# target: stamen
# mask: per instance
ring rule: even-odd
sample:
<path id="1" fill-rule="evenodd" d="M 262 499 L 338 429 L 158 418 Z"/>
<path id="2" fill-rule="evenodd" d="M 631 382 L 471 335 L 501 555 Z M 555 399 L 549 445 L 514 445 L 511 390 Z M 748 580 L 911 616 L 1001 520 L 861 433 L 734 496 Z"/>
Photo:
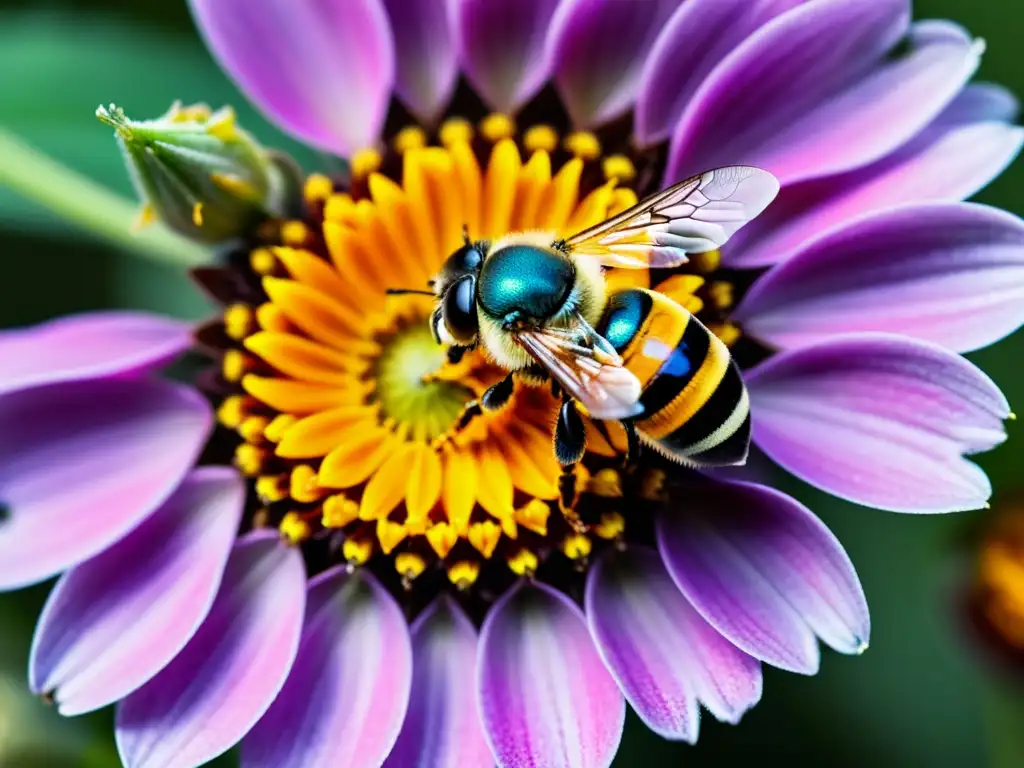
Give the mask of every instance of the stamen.
<path id="1" fill-rule="evenodd" d="M 604 176 L 608 181 L 613 179 L 619 182 L 628 182 L 633 180 L 636 175 L 636 169 L 634 163 L 624 155 L 618 154 L 606 157 L 602 163 L 602 171 Z"/>
<path id="2" fill-rule="evenodd" d="M 523 576 L 532 576 L 536 571 L 539 564 L 537 556 L 534 552 L 526 548 L 522 548 L 508 558 L 506 562 L 508 566 L 516 575 Z"/>
<path id="3" fill-rule="evenodd" d="M 343 528 L 358 519 L 359 505 L 342 494 L 337 494 L 327 498 L 323 505 L 321 523 L 326 528 Z"/>
<path id="4" fill-rule="evenodd" d="M 606 498 L 617 498 L 623 496 L 620 473 L 616 470 L 611 468 L 605 468 L 596 473 L 588 482 L 586 489 L 589 493 Z"/>
<path id="5" fill-rule="evenodd" d="M 269 275 L 274 272 L 277 262 L 276 258 L 270 250 L 265 248 L 257 248 L 252 251 L 250 255 L 250 265 L 253 271 L 259 275 Z"/>
<path id="6" fill-rule="evenodd" d="M 279 525 L 279 531 L 286 540 L 293 545 L 298 544 L 309 538 L 312 532 L 310 524 L 301 516 L 295 512 L 289 512 L 284 517 Z"/>
<path id="7" fill-rule="evenodd" d="M 298 420 L 294 415 L 288 414 L 280 414 L 273 419 L 266 427 L 263 432 L 263 437 L 271 443 L 279 443 L 283 438 L 285 434 Z"/>
<path id="8" fill-rule="evenodd" d="M 192 212 L 192 218 L 193 224 L 197 227 L 203 227 L 203 202 L 197 202 L 193 205 Z"/>
<path id="9" fill-rule="evenodd" d="M 479 576 L 480 570 L 480 563 L 477 561 L 459 561 L 450 566 L 447 571 L 449 580 L 461 591 L 468 590 L 476 581 Z"/>
<path id="10" fill-rule="evenodd" d="M 610 512 L 602 515 L 599 523 L 592 528 L 593 532 L 599 537 L 606 540 L 613 540 L 618 538 L 625 532 L 625 520 L 622 515 L 617 512 Z"/>
<path id="11" fill-rule="evenodd" d="M 238 432 L 241 437 L 249 443 L 258 443 L 263 439 L 265 431 L 270 422 L 268 418 L 264 416 L 249 416 L 242 421 L 238 428 Z"/>
<path id="12" fill-rule="evenodd" d="M 734 289 L 732 284 L 726 281 L 714 281 L 708 287 L 708 295 L 715 307 L 720 310 L 725 310 L 733 305 L 734 297 Z"/>
<path id="13" fill-rule="evenodd" d="M 474 132 L 472 124 L 467 120 L 457 117 L 446 120 L 441 126 L 439 133 L 439 139 L 442 145 L 448 148 L 457 143 L 468 143 L 472 140 Z"/>
<path id="14" fill-rule="evenodd" d="M 359 536 L 361 537 L 350 537 L 345 540 L 342 547 L 342 554 L 346 562 L 352 566 L 360 566 L 365 564 L 373 553 L 374 547 L 372 538 Z"/>
<path id="15" fill-rule="evenodd" d="M 297 247 L 304 245 L 308 241 L 310 234 L 309 229 L 303 222 L 293 220 L 283 224 L 281 228 L 281 238 L 286 245 Z"/>
<path id="16" fill-rule="evenodd" d="M 351 160 L 350 166 L 353 179 L 360 180 L 364 179 L 374 172 L 378 170 L 382 164 L 383 158 L 378 150 L 370 149 L 365 149 L 355 153 Z"/>
<path id="17" fill-rule="evenodd" d="M 458 540 L 458 535 L 454 527 L 447 523 L 438 523 L 429 528 L 425 534 L 428 542 L 439 558 L 445 559 Z"/>
<path id="18" fill-rule="evenodd" d="M 306 179 L 303 191 L 304 199 L 309 203 L 325 202 L 333 192 L 334 188 L 333 182 L 328 176 L 321 174 L 312 174 Z"/>
<path id="19" fill-rule="evenodd" d="M 234 464 L 242 474 L 248 477 L 254 477 L 260 474 L 263 468 L 264 462 L 268 455 L 266 451 L 254 445 L 247 443 L 242 443 L 235 449 Z"/>
<path id="20" fill-rule="evenodd" d="M 298 465 L 293 469 L 290 480 L 289 489 L 291 498 L 301 503 L 313 503 L 319 500 L 326 494 L 317 481 L 317 472 L 311 467 L 307 465 Z"/>
<path id="21" fill-rule="evenodd" d="M 557 149 L 559 137 L 557 131 L 552 127 L 548 125 L 535 125 L 527 130 L 523 136 L 523 144 L 527 151 L 531 152 L 544 151 L 550 153 Z"/>
<path id="22" fill-rule="evenodd" d="M 377 521 L 377 538 L 380 543 L 382 551 L 386 554 L 390 554 L 396 546 L 404 540 L 408 534 L 406 526 L 390 520 L 382 519 Z"/>
<path id="23" fill-rule="evenodd" d="M 491 521 L 485 521 L 480 523 L 476 523 L 470 526 L 468 536 L 470 544 L 480 552 L 485 558 L 489 559 L 496 548 L 501 537 L 502 531 L 501 527 Z"/>
<path id="24" fill-rule="evenodd" d="M 237 429 L 247 415 L 248 408 L 247 407 L 248 399 L 242 395 L 232 395 L 225 399 L 220 405 L 217 410 L 217 416 L 218 422 L 229 429 Z"/>
<path id="25" fill-rule="evenodd" d="M 561 547 L 564 554 L 571 560 L 581 560 L 589 556 L 592 550 L 592 544 L 590 539 L 586 536 L 580 533 L 575 533 L 567 536 L 563 541 Z"/>
<path id="26" fill-rule="evenodd" d="M 255 485 L 255 490 L 257 495 L 264 504 L 272 504 L 283 500 L 288 497 L 289 484 L 287 475 L 265 475 L 257 478 Z"/>
<path id="27" fill-rule="evenodd" d="M 492 113 L 486 117 L 481 121 L 479 126 L 481 134 L 490 142 L 495 143 L 503 139 L 510 138 L 515 135 L 515 124 L 512 118 L 507 115 L 500 113 Z"/>
<path id="28" fill-rule="evenodd" d="M 408 552 L 404 552 L 397 555 L 395 559 L 395 569 L 403 578 L 407 589 L 411 585 L 411 581 L 421 575 L 426 568 L 426 561 L 419 554 Z"/>
<path id="29" fill-rule="evenodd" d="M 393 146 L 395 150 L 399 155 L 403 155 L 412 150 L 424 148 L 427 144 L 427 137 L 425 131 L 418 126 L 411 125 L 403 128 L 397 133 L 393 141 Z"/>
<path id="30" fill-rule="evenodd" d="M 223 317 L 226 334 L 231 338 L 240 341 L 250 334 L 252 330 L 253 316 L 252 310 L 246 304 L 235 304 L 228 307 L 225 311 Z"/>
<path id="31" fill-rule="evenodd" d="M 585 131 L 578 131 L 568 134 L 563 143 L 566 150 L 574 156 L 586 161 L 596 160 L 601 154 L 601 145 L 599 140 L 595 134 Z"/>
<path id="32" fill-rule="evenodd" d="M 239 382 L 245 374 L 251 367 L 251 362 L 241 350 L 233 349 L 225 350 L 222 361 L 222 373 L 224 377 L 228 382 L 235 383 Z"/>
<path id="33" fill-rule="evenodd" d="M 547 503 L 539 499 L 533 499 L 523 507 L 516 510 L 515 517 L 516 522 L 528 529 L 542 536 L 547 536 L 547 523 L 551 510 Z"/>
<path id="34" fill-rule="evenodd" d="M 292 328 L 291 324 L 287 319 L 282 310 L 272 303 L 267 303 L 259 306 L 256 310 L 256 321 L 262 330 L 274 332 L 289 332 Z"/>

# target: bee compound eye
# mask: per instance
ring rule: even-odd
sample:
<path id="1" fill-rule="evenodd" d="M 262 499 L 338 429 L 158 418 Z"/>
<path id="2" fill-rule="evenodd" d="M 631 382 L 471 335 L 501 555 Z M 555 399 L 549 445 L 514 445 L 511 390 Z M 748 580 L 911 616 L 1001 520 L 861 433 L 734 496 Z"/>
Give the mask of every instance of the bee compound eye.
<path id="1" fill-rule="evenodd" d="M 469 343 L 477 336 L 478 327 L 475 300 L 475 278 L 468 276 L 462 278 L 449 287 L 445 295 L 443 309 L 443 320 L 448 332 L 455 341 L 461 343 Z"/>

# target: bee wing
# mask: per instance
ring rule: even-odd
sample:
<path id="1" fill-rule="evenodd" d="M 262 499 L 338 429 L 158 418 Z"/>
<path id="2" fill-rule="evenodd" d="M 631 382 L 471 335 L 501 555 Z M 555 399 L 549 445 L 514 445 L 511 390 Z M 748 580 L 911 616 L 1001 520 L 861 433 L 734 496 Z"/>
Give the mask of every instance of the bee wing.
<path id="1" fill-rule="evenodd" d="M 648 198 L 618 215 L 567 239 L 566 244 L 575 255 L 597 257 L 604 266 L 635 269 L 675 267 L 685 262 L 687 253 L 702 253 L 720 248 L 738 229 L 761 213 L 775 197 L 780 185 L 770 172 L 748 166 L 728 166 L 692 177 Z"/>
<path id="2" fill-rule="evenodd" d="M 593 418 L 604 420 L 617 420 L 638 415 L 643 409 L 640 404 L 641 384 L 634 374 L 624 367 L 622 359 L 613 348 L 582 319 L 577 319 L 583 325 L 576 329 L 540 329 L 517 331 L 514 338 Z"/>

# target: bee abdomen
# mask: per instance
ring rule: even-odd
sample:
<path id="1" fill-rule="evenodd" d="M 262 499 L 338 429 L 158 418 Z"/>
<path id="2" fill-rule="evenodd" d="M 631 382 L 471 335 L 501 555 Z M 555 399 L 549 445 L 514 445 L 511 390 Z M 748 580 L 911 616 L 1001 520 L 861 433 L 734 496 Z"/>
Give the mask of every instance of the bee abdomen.
<path id="1" fill-rule="evenodd" d="M 667 297 L 640 289 L 631 289 L 611 297 L 599 330 L 621 352 L 626 366 L 639 378 L 643 390 L 640 401 L 645 411 L 636 426 L 645 439 L 662 452 L 681 462 L 710 466 L 739 464 L 745 461 L 750 441 L 749 399 L 741 375 L 726 346 L 692 315 Z"/>

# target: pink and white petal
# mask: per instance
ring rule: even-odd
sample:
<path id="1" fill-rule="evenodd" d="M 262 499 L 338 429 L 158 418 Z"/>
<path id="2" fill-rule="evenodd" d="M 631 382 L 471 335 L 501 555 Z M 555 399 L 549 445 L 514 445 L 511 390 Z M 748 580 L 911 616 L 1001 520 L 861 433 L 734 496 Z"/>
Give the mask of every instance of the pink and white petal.
<path id="1" fill-rule="evenodd" d="M 101 552 L 139 524 L 169 497 L 191 468 L 207 439 L 213 418 L 206 400 L 189 388 L 151 379 L 101 379 L 88 381 L 61 383 L 12 392 L 0 397 L 0 509 L 0 590 L 18 588 L 42 581 Z"/>
<path id="2" fill-rule="evenodd" d="M 478 650 L 476 629 L 453 599 L 442 594 L 415 621 L 412 628 L 413 660 L 413 679 L 409 708 L 399 738 L 385 764 L 385 768 L 487 768 L 495 763 L 486 741 L 477 708 L 474 678 Z"/>
<path id="3" fill-rule="evenodd" d="M 412 677 L 412 652 L 406 620 L 392 597 L 367 571 L 350 576 L 342 566 L 319 575 L 309 583 L 306 618 L 298 658 L 279 697 L 242 744 L 242 765 L 248 768 L 374 768 L 382 764 L 397 739 L 407 708 Z"/>
<path id="4" fill-rule="evenodd" d="M 774 17 L 799 5 L 806 0 L 689 0 L 679 5 L 654 42 L 643 66 L 634 117 L 634 135 L 641 146 L 652 146 L 668 139 L 681 116 L 699 88 L 712 72 L 728 55 L 754 32 Z"/>
<path id="5" fill-rule="evenodd" d="M 30 686 L 35 693 L 52 696 L 62 715 L 76 715 L 109 705 L 140 687 L 167 665 L 195 633 L 213 603 L 240 521 L 245 499 L 244 483 L 234 470 L 224 467 L 206 467 L 194 470 L 165 504 L 115 545 L 65 574 L 51 593 L 37 626 L 29 663 Z"/>
<path id="6" fill-rule="evenodd" d="M 163 366 L 188 349 L 192 342 L 190 325 L 182 321 L 139 312 L 114 311 L 86 313 L 57 319 L 29 328 L 0 332 L 0 394 L 18 389 L 63 381 L 141 374 Z"/>
<path id="7" fill-rule="evenodd" d="M 775 202 L 748 227 L 738 233 L 722 250 L 723 263 L 736 268 L 754 268 L 785 262 L 805 243 L 850 222 L 898 206 L 931 202 L 953 202 L 971 197 L 1001 173 L 1019 153 L 1024 143 L 1024 128 L 1010 124 L 1017 112 L 1017 102 L 1009 92 L 995 85 L 969 85 L 938 118 L 917 137 L 879 162 L 852 172 L 783 188 Z"/>
<path id="8" fill-rule="evenodd" d="M 896 332 L 963 352 L 985 347 L 1024 325 L 1024 220 L 996 208 L 963 203 L 908 206 L 860 220 L 813 242 L 755 284 L 733 316 L 754 336 L 779 348 L 792 348 L 825 341 L 832 336 L 863 331 Z"/>
<path id="9" fill-rule="evenodd" d="M 608 551 L 593 567 L 587 581 L 585 605 L 588 622 L 601 656 L 633 708 L 649 728 L 665 738 L 697 742 L 699 719 L 698 699 L 705 699 L 715 716 L 734 723 L 760 699 L 762 684 L 760 663 L 737 648 L 699 616 L 673 582 L 656 551 L 643 547 L 632 547 L 625 552 Z"/>
<path id="10" fill-rule="evenodd" d="M 831 647 L 844 654 L 861 653 L 868 645 L 871 623 L 864 593 L 849 557 L 830 530 L 799 502 L 770 487 L 744 482 L 707 482 L 688 490 L 685 509 L 667 510 L 657 520 L 658 542 L 669 570 L 684 593 L 707 620 L 733 642 L 759 658 L 758 640 L 743 628 L 748 623 L 756 627 L 771 612 L 770 604 L 751 597 L 766 590 L 775 592 L 791 610 L 792 614 Z"/>
<path id="11" fill-rule="evenodd" d="M 1009 406 L 999 389 L 984 373 L 963 358 L 936 345 L 889 334 L 852 335 L 777 355 L 746 375 L 752 403 L 754 441 L 770 458 L 798 477 L 834 495 L 867 506 L 902 512 L 937 513 L 982 508 L 991 494 L 991 486 L 983 470 L 962 456 L 992 448 L 1006 439 L 1002 421 L 1009 416 Z"/>
<path id="12" fill-rule="evenodd" d="M 934 119 L 957 94 L 978 65 L 981 49 L 962 29 L 948 22 L 920 22 L 909 28 L 908 0 L 875 0 L 869 3 L 844 0 L 819 0 L 780 16 L 752 35 L 719 66 L 694 97 L 673 135 L 665 181 L 670 182 L 719 166 L 747 163 L 770 171 L 785 185 L 855 169 L 877 160 L 904 144 Z M 909 50 L 896 58 L 891 50 L 906 34 Z"/>
<path id="13" fill-rule="evenodd" d="M 487 739 L 499 768 L 592 768 L 610 765 L 620 742 L 626 706 L 618 687 L 600 659 L 580 609 L 562 594 L 540 583 L 514 587 L 491 608 L 481 632 L 477 679 L 478 700 Z"/>
<path id="14" fill-rule="evenodd" d="M 679 0 L 650 0 L 640 3 L 619 2 L 615 0 L 563 0 L 554 15 L 546 43 L 556 85 L 574 126 L 578 128 L 593 128 L 608 122 L 629 111 L 635 101 L 644 64 L 662 29 L 678 5 Z"/>
<path id="15" fill-rule="evenodd" d="M 380 0 L 278 0 L 256 3 L 245 0 L 188 0 L 197 24 L 213 56 L 266 117 L 293 135 L 321 149 L 343 156 L 375 144 L 387 111 L 395 78 L 395 50 L 387 14 Z"/>
<path id="16" fill-rule="evenodd" d="M 192 768 L 213 759 L 237 743 L 266 711 L 280 691 L 291 668 L 298 648 L 305 602 L 303 561 L 298 549 L 285 545 L 275 531 L 260 531 L 238 539 L 229 558 L 220 589 L 209 615 L 179 655 L 152 680 L 122 701 L 117 709 L 115 731 L 119 755 L 126 768 Z"/>
<path id="17" fill-rule="evenodd" d="M 434 124 L 448 103 L 457 81 L 458 65 L 453 13 L 449 0 L 383 0 L 390 20 L 391 31 L 394 37 L 396 64 L 396 93 L 413 115 L 428 125 Z"/>
<path id="18" fill-rule="evenodd" d="M 467 78 L 486 103 L 497 111 L 512 114 L 538 92 L 549 77 L 551 70 L 545 47 L 545 38 L 559 0 L 452 0 L 455 4 L 455 18 L 462 65 Z"/>

